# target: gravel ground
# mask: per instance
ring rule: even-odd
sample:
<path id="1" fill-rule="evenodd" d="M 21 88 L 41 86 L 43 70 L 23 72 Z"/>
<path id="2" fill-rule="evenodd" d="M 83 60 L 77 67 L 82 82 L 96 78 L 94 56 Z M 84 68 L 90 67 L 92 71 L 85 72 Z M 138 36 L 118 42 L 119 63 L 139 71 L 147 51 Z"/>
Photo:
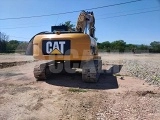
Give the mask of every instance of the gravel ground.
<path id="1" fill-rule="evenodd" d="M 136 61 L 132 60 L 128 61 L 124 61 L 124 66 L 123 70 L 124 69 L 128 72 L 126 72 L 128 76 L 132 76 L 137 77 L 146 81 L 147 82 L 149 82 L 155 85 L 160 85 L 160 61 L 154 62 L 150 61 L 146 61 L 142 62 L 137 60 Z"/>
<path id="2" fill-rule="evenodd" d="M 114 58 L 114 54 L 106 54 L 102 53 L 103 57 L 102 56 L 102 60 L 104 56 L 106 58 L 108 57 L 109 60 L 103 61 L 104 66 L 105 65 L 110 64 L 116 64 L 121 65 L 123 66 L 121 70 L 118 74 L 124 76 L 130 76 L 139 78 L 148 82 L 151 84 L 158 85 L 160 85 L 160 54 L 116 54 L 116 59 L 118 55 L 118 59 L 115 60 Z"/>
<path id="3" fill-rule="evenodd" d="M 38 61 L 31 62 L 27 62 L 26 64 L 0 69 L 0 120 L 160 120 L 160 86 L 150 84 L 154 76 L 159 76 L 159 62 L 160 54 L 135 54 L 137 55 L 129 54 L 113 54 L 101 53 L 102 58 L 103 62 L 103 73 L 100 77 L 99 82 L 95 84 L 82 82 L 81 73 L 73 74 L 60 74 L 54 75 L 50 78 L 45 81 L 41 81 L 37 82 L 36 81 L 33 75 L 33 71 L 34 65 L 36 65 Z M 14 61 L 18 61 L 26 59 L 30 61 L 34 59 L 22 55 L 14 56 L 3 55 L 5 58 L 9 58 L 8 62 L 14 62 L 13 57 L 18 59 Z M 146 81 L 149 76 L 150 78 L 149 84 L 141 79 L 146 79 Z M 0 61 L 4 63 L 4 58 L 3 59 L 0 54 Z M 144 73 L 144 77 L 142 77 Z"/>

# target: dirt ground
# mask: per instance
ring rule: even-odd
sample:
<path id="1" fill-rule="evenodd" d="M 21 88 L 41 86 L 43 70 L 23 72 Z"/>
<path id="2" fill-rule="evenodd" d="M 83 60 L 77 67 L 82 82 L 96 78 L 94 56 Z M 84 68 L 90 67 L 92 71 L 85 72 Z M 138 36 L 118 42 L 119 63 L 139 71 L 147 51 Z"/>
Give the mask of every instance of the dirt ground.
<path id="1" fill-rule="evenodd" d="M 5 62 L 24 61 L 31 61 L 24 64 L 7 65 L 4 69 L 0 68 L 0 120 L 160 120 L 160 87 L 146 82 L 140 79 L 125 75 L 120 75 L 126 70 L 123 70 L 123 65 L 121 65 L 121 60 L 131 60 L 148 61 L 159 62 L 160 56 L 159 54 L 139 54 L 135 55 L 131 54 L 111 54 L 101 53 L 102 58 L 103 62 L 103 71 L 105 71 L 101 75 L 98 83 L 86 83 L 82 82 L 81 77 L 81 71 L 73 74 L 66 74 L 68 73 L 54 75 L 50 78 L 45 81 L 36 81 L 33 75 L 33 69 L 38 61 L 34 61 L 33 57 L 27 57 L 23 55 L 16 54 L 10 55 L 0 55 L 0 65 Z M 120 66 L 116 72 L 116 74 L 111 70 L 116 66 Z M 112 72 L 105 72 L 110 71 Z"/>

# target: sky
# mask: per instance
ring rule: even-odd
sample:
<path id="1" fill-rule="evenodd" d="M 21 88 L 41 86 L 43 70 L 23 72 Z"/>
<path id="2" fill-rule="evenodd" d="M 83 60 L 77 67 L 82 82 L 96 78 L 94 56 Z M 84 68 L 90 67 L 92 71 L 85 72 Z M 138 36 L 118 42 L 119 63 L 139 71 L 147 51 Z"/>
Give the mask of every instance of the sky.
<path id="1" fill-rule="evenodd" d="M 51 31 L 51 26 L 56 25 L 69 21 L 76 25 L 76 24 L 80 11 L 78 10 L 82 10 L 104 6 L 112 5 L 126 2 L 135 0 L 0 0 L 0 31 L 8 35 L 10 40 L 15 39 L 13 40 L 28 41 L 36 34 L 43 31 Z M 149 45 L 153 41 L 160 41 L 160 0 L 143 0 L 136 2 L 130 3 L 96 9 L 91 9 L 94 13 L 96 22 L 95 24 L 96 30 L 95 34 L 98 39 L 98 42 L 108 41 L 112 42 L 116 40 L 124 40 L 128 44 L 142 44 Z M 34 17 L 23 19 L 7 19 L 10 18 L 20 18 L 22 17 L 48 15 L 50 14 L 57 14 L 55 15 L 39 17 Z M 58 14 L 59 13 L 71 12 L 73 11 L 79 11 L 79 12 L 70 13 L 66 14 Z"/>

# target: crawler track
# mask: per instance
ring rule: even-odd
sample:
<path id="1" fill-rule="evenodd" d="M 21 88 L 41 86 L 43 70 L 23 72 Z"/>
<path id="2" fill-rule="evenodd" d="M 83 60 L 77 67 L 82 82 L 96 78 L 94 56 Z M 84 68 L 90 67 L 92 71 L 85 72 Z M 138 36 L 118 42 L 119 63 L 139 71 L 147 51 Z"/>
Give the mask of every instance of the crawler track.
<path id="1" fill-rule="evenodd" d="M 82 67 L 82 80 L 85 82 L 97 82 L 99 78 L 101 70 L 102 70 L 102 60 L 100 59 L 98 60 L 93 60 L 84 62 L 83 66 Z M 50 63 L 41 63 L 43 64 L 39 64 L 34 67 L 34 76 L 38 81 L 41 80 L 46 80 L 51 74 L 52 73 L 57 73 L 53 71 L 51 72 L 50 70 L 53 68 L 50 68 L 54 66 L 50 66 Z"/>
<path id="2" fill-rule="evenodd" d="M 41 63 L 43 64 L 39 64 L 34 67 L 34 77 L 38 80 L 36 81 L 43 80 L 44 80 L 48 78 L 50 73 L 48 68 L 49 68 L 47 63 Z"/>
<path id="3" fill-rule="evenodd" d="M 92 60 L 94 61 L 85 62 L 87 63 L 83 66 L 82 71 L 82 80 L 85 82 L 97 82 L 99 78 L 101 70 L 102 70 L 102 60 Z"/>

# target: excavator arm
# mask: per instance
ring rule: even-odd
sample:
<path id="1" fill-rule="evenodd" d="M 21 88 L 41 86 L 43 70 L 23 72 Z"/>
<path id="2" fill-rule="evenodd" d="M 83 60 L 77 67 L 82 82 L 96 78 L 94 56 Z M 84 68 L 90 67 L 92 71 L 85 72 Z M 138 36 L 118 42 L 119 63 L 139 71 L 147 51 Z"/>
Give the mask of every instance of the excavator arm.
<path id="1" fill-rule="evenodd" d="M 89 34 L 91 37 L 95 37 L 95 18 L 93 12 L 89 12 L 87 11 L 88 12 L 82 11 L 79 16 L 78 19 L 76 27 L 76 31 L 81 32 L 85 33 L 83 32 L 87 33 L 87 28 L 89 30 Z"/>

